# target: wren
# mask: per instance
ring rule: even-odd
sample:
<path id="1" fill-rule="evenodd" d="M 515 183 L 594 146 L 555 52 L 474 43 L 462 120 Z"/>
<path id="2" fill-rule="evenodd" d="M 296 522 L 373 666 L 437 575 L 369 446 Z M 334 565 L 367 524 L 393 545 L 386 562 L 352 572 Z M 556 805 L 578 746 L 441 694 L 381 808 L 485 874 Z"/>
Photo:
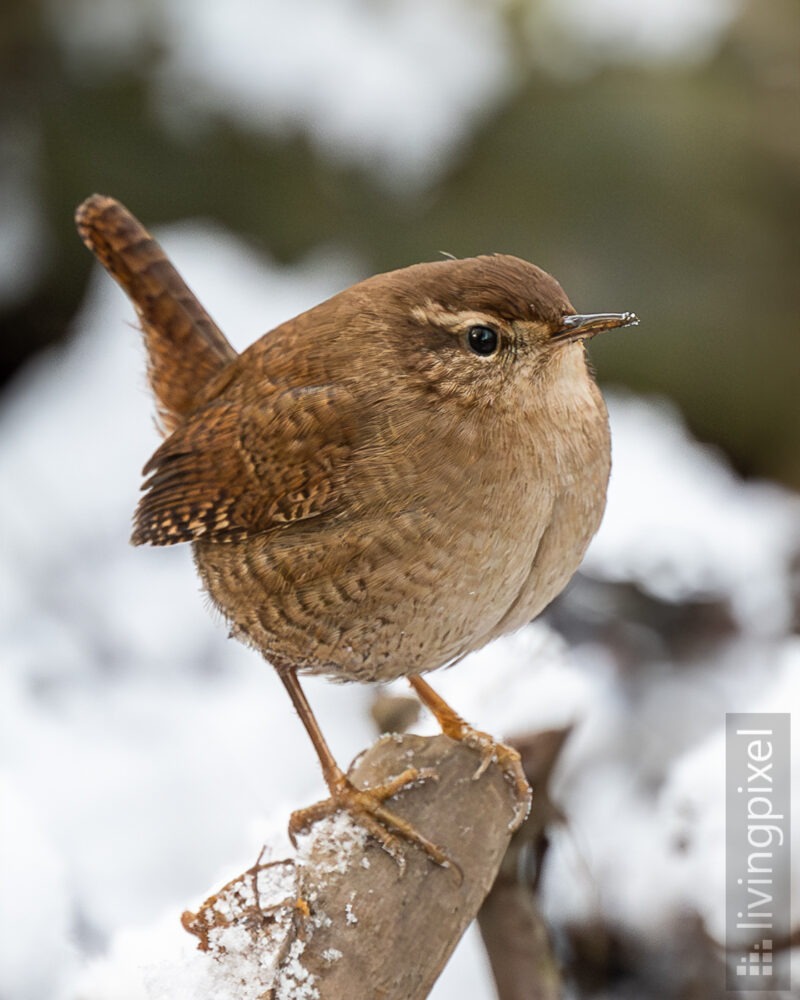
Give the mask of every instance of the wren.
<path id="1" fill-rule="evenodd" d="M 76 210 L 79 235 L 132 299 L 143 329 L 149 376 L 166 438 L 144 467 L 143 494 L 135 514 L 132 543 L 162 545 L 190 542 L 203 586 L 237 637 L 257 650 L 276 668 L 316 747 L 331 798 L 291 817 L 292 834 L 335 809 L 346 808 L 398 858 L 397 833 L 420 844 L 436 862 L 450 862 L 441 850 L 387 809 L 383 801 L 418 776 L 413 767 L 383 787 L 356 790 L 335 763 L 298 682 L 297 673 L 326 674 L 337 680 L 384 681 L 405 676 L 448 734 L 478 748 L 483 767 L 496 758 L 515 784 L 519 825 L 531 798 L 515 751 L 470 728 L 419 676 L 456 661 L 534 619 L 568 583 L 601 521 L 610 469 L 610 437 L 605 404 L 586 363 L 584 341 L 598 332 L 639 322 L 633 313 L 578 315 L 557 281 L 532 263 L 503 254 L 422 263 L 366 279 L 272 330 L 238 355 L 151 237 L 118 201 L 94 194 Z"/>

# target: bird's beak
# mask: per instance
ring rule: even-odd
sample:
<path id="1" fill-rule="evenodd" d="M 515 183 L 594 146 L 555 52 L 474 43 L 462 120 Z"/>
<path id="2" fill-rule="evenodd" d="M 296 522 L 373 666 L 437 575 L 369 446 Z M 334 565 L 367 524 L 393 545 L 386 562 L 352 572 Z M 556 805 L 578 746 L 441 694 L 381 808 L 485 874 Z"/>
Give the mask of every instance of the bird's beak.
<path id="1" fill-rule="evenodd" d="M 563 317 L 560 327 L 551 335 L 551 341 L 559 343 L 567 343 L 590 338 L 603 331 L 620 327 L 638 325 L 639 319 L 632 311 L 619 314 L 570 315 Z"/>

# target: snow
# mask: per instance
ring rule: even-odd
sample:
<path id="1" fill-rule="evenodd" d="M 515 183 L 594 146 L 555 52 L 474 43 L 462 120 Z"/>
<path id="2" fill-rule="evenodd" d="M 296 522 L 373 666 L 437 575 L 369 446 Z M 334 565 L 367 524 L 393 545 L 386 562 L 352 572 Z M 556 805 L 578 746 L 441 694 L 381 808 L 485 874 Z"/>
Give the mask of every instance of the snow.
<path id="1" fill-rule="evenodd" d="M 70 935 L 68 867 L 38 815 L 31 808 L 24 790 L 18 789 L 9 773 L 3 771 L 0 775 L 0 800 L 2 804 L 2 821 L 0 825 L 0 923 L 0 981 L 15 984 L 14 1000 L 38 1000 L 45 997 L 56 1000 L 66 997 L 64 982 L 77 966 L 78 956 Z"/>
<path id="2" fill-rule="evenodd" d="M 306 944 L 302 935 L 294 938 L 293 915 L 300 892 L 300 868 L 311 867 L 313 884 L 321 887 L 329 876 L 346 872 L 356 848 L 362 847 L 367 835 L 345 815 L 337 814 L 321 821 L 302 839 L 296 855 L 281 844 L 286 860 L 266 861 L 262 857 L 274 853 L 280 839 L 262 851 L 256 864 L 226 883 L 195 912 L 184 913 L 182 923 L 196 938 L 174 936 L 179 924 L 177 912 L 170 912 L 150 927 L 116 933 L 109 956 L 89 963 L 74 981 L 75 994 L 85 1000 L 99 1000 L 115 993 L 117 977 L 124 973 L 131 997 L 163 998 L 208 997 L 217 1000 L 258 1000 L 271 990 L 282 1000 L 311 1000 L 319 995 L 313 975 L 304 967 L 302 959 Z M 352 904 L 354 893 L 344 910 L 347 925 L 357 923 Z M 329 964 L 343 956 L 336 948 L 329 948 L 322 955 Z M 312 919 L 317 927 L 330 925 L 331 917 L 318 912 Z M 255 913 L 270 916 L 270 922 L 252 920 Z"/>
<path id="3" fill-rule="evenodd" d="M 304 971 L 300 963 L 302 942 L 297 942 L 286 976 L 276 985 L 274 965 L 262 965 L 253 958 L 250 938 L 241 927 L 229 928 L 219 933 L 219 941 L 227 949 L 218 962 L 196 948 L 196 941 L 181 928 L 178 911 L 167 911 L 148 926 L 123 930 L 115 936 L 108 954 L 88 964 L 72 985 L 70 995 L 85 1000 L 190 1000 L 208 997 L 214 1000 L 259 1000 L 273 984 L 281 990 L 284 997 L 301 1000 L 303 993 L 291 993 L 291 983 L 302 980 Z"/>
<path id="4" fill-rule="evenodd" d="M 510 94 L 519 75 L 514 56 L 528 47 L 554 75 L 587 71 L 604 62 L 700 59 L 711 52 L 741 7 L 741 0 L 663 0 L 645 5 L 631 0 L 553 0 L 509 17 L 506 2 L 480 4 L 467 0 L 323 0 L 233 0 L 200 8 L 189 0 L 167 0 L 156 7 L 107 0 L 101 5 L 78 0 L 66 5 L 50 0 L 45 9 L 56 37 L 78 78 L 136 68 L 157 39 L 159 58 L 150 81 L 152 112 L 177 134 L 202 127 L 207 117 L 221 115 L 250 130 L 304 135 L 320 153 L 335 160 L 364 167 L 391 185 L 430 185 L 448 169 L 479 124 Z"/>
<path id="5" fill-rule="evenodd" d="M 298 866 L 311 868 L 317 881 L 328 873 L 344 874 L 350 866 L 353 852 L 363 847 L 367 836 L 365 830 L 354 823 L 347 813 L 337 813 L 315 823 L 308 834 L 298 838 L 299 848 L 297 855 Z"/>
<path id="6" fill-rule="evenodd" d="M 106 0 L 98 17 L 95 5 L 78 1 L 69 5 L 49 3 L 49 14 L 57 36 L 77 74 L 108 73 L 133 65 L 150 38 L 157 38 L 160 58 L 150 82 L 152 112 L 177 133 L 200 127 L 209 116 L 221 114 L 249 130 L 305 135 L 322 155 L 367 168 L 390 183 L 428 183 L 443 172 L 477 124 L 507 93 L 511 80 L 510 42 L 501 7 L 462 0 L 396 0 L 377 4 L 367 0 L 258 0 L 234 0 L 199 7 L 190 0 L 169 0 L 152 9 Z"/>
<path id="7" fill-rule="evenodd" d="M 718 453 L 693 441 L 676 410 L 670 404 L 620 396 L 610 399 L 614 462 L 606 516 L 586 556 L 583 569 L 605 580 L 632 580 L 657 597 L 670 601 L 709 597 L 729 599 L 743 627 L 768 634 L 779 634 L 788 628 L 792 613 L 790 579 L 793 569 L 792 560 L 800 545 L 800 499 L 763 482 L 742 483 Z M 695 489 L 687 489 L 687 483 L 697 484 Z"/>
<path id="8" fill-rule="evenodd" d="M 616 62 L 628 60 L 635 62 L 698 59 L 707 57 L 743 5 L 743 0 L 651 0 L 646 5 L 631 0 L 548 0 L 549 11 L 564 27 L 569 34 L 582 40 L 594 57 Z"/>
<path id="9" fill-rule="evenodd" d="M 277 858 L 289 855 L 285 826 L 290 811 L 325 794 L 313 752 L 276 676 L 207 614 L 186 549 L 132 550 L 126 542 L 142 464 L 157 441 L 131 311 L 111 282 L 94 280 L 71 347 L 46 355 L 24 373 L 0 410 L 0 465 L 11 488 L 0 493 L 4 541 L 0 575 L 4 669 L 0 675 L 0 732 L 4 765 L 3 906 L 13 905 L 13 919 L 4 919 L 1 978 L 10 997 L 82 1000 L 209 996 L 207 959 L 178 923 L 181 911 L 251 865 L 266 840 Z M 544 882 L 544 905 L 552 922 L 593 912 L 593 906 L 633 927 L 657 927 L 669 914 L 694 905 L 718 933 L 722 914 L 721 868 L 724 711 L 797 706 L 800 646 L 789 634 L 791 560 L 798 547 L 798 498 L 776 487 L 739 481 L 717 453 L 692 441 L 678 415 L 662 403 L 616 395 L 610 399 L 614 444 L 614 470 L 606 519 L 585 566 L 596 580 L 630 582 L 666 602 L 709 596 L 732 603 L 740 632 L 680 667 L 665 659 L 625 675 L 606 649 L 587 642 L 571 646 L 540 621 L 433 678 L 436 688 L 478 728 L 507 735 L 575 723 L 557 774 L 554 792 L 569 818 L 569 829 L 557 831 Z M 238 345 L 358 277 L 358 266 L 328 250 L 293 270 L 277 267 L 216 228 L 196 223 L 159 234 L 188 280 Z M 374 740 L 369 688 L 309 679 L 306 690 L 338 758 L 345 763 Z M 434 991 L 435 1000 L 492 994 L 485 960 L 473 931 L 463 941 Z M 295 957 L 294 996 L 314 995 Z M 331 837 L 338 843 L 348 821 L 337 817 Z M 420 730 L 436 731 L 424 717 Z"/>
<path id="10" fill-rule="evenodd" d="M 297 940 L 292 943 L 288 957 L 284 967 L 283 975 L 276 992 L 276 1000 L 312 1000 L 320 995 L 314 984 L 314 979 L 302 965 L 300 959 L 306 943 Z"/>
<path id="11" fill-rule="evenodd" d="M 489 4 L 482 8 L 463 0 L 415 0 L 378 4 L 362 0 L 297 0 L 292 5 L 275 0 L 257 5 L 248 0 L 235 0 L 212 8 L 199 19 L 190 0 L 170 0 L 164 30 L 170 54 L 161 83 L 161 98 L 178 105 L 178 115 L 221 110 L 250 128 L 303 130 L 321 151 L 340 160 L 361 162 L 396 180 L 427 179 L 441 171 L 470 132 L 475 119 L 494 106 L 508 83 L 509 69 L 504 25 L 498 11 Z"/>

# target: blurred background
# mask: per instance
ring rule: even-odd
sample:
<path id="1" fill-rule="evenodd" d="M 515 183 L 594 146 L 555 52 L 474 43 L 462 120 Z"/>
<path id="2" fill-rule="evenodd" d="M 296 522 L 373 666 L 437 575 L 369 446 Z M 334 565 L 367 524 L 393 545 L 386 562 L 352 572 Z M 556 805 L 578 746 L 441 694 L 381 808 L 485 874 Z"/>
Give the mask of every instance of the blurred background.
<path id="1" fill-rule="evenodd" d="M 299 0 L 290 4 L 244 0 L 198 5 L 182 0 L 4 0 L 0 25 L 0 220 L 0 360 L 3 382 L 36 350 L 65 337 L 84 294 L 92 262 L 74 238 L 70 211 L 92 190 L 115 195 L 151 226 L 198 215 L 215 219 L 279 261 L 296 263 L 316 247 L 355 255 L 364 274 L 430 259 L 443 249 L 460 257 L 498 249 L 531 259 L 558 276 L 580 311 L 636 309 L 646 324 L 641 337 L 607 337 L 592 348 L 603 379 L 674 398 L 700 438 L 721 444 L 741 471 L 800 485 L 796 380 L 800 367 L 800 67 L 800 14 L 795 0 L 661 0 L 643 5 L 627 0 Z"/>
<path id="2" fill-rule="evenodd" d="M 579 312 L 636 310 L 642 326 L 593 340 L 591 358 L 610 400 L 615 462 L 607 520 L 574 584 L 539 623 L 437 681 L 456 707 L 484 728 L 519 736 L 576 725 L 555 771 L 554 794 L 568 821 L 547 834 L 554 847 L 534 883 L 569 997 L 722 997 L 723 730 L 725 711 L 798 710 L 800 668 L 800 404 L 800 6 L 793 0 L 267 0 L 5 0 L 0 11 L 0 632 L 4 823 L 0 999 L 141 997 L 134 973 L 142 953 L 160 951 L 130 932 L 195 902 L 252 861 L 270 829 L 322 791 L 314 760 L 273 676 L 206 614 L 186 550 L 132 552 L 126 542 L 142 466 L 156 442 L 132 311 L 79 242 L 71 219 L 75 206 L 93 190 L 118 197 L 152 230 L 236 347 L 365 275 L 437 257 L 499 251 L 525 256 L 557 276 Z M 343 763 L 377 733 L 372 690 L 312 682 L 309 694 Z M 437 984 L 439 998 L 497 995 L 475 933 Z M 286 769 L 285 740 L 301 750 Z"/>

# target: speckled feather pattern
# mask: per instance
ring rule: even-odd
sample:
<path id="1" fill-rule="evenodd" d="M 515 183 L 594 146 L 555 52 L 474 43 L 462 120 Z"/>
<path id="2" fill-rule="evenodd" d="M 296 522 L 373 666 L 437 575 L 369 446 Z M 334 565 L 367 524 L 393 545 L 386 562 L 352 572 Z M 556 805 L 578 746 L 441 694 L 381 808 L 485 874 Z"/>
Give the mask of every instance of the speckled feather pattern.
<path id="1" fill-rule="evenodd" d="M 142 317 L 153 389 L 169 436 L 145 466 L 144 494 L 136 514 L 133 541 L 162 545 L 190 540 L 204 587 L 238 636 L 274 660 L 342 679 L 387 679 L 439 668 L 532 619 L 560 591 L 574 572 L 602 516 L 610 464 L 608 425 L 602 398 L 586 367 L 582 343 L 556 345 L 550 338 L 564 316 L 575 312 L 557 282 L 534 265 L 503 255 L 420 264 L 363 281 L 268 333 L 237 357 L 151 239 L 127 219 L 117 222 L 111 241 L 93 234 L 90 205 L 79 225 L 82 235 L 133 298 Z M 498 332 L 500 348 L 490 359 L 471 353 L 465 338 L 470 327 L 483 323 Z"/>

